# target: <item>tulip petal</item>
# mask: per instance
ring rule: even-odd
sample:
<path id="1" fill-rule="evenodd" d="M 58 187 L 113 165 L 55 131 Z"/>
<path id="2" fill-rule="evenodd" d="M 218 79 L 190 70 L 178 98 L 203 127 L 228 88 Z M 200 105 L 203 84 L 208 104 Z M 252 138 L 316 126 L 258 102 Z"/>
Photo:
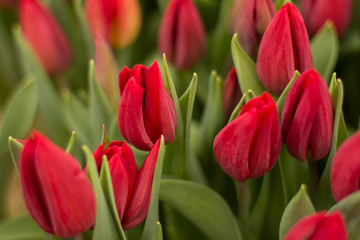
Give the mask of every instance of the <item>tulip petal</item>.
<path id="1" fill-rule="evenodd" d="M 306 239 L 310 239 L 310 238 L 315 231 L 318 223 L 323 220 L 325 216 L 325 212 L 319 212 L 321 213 L 313 214 L 303 218 L 292 227 L 287 234 L 284 239 L 285 240 L 291 240 Z"/>

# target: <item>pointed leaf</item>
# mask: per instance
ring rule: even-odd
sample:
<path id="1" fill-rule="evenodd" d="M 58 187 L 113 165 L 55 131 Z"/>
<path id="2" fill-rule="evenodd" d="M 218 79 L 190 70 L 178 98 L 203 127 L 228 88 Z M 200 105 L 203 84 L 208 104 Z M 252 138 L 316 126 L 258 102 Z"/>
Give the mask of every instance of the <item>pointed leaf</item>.
<path id="1" fill-rule="evenodd" d="M 281 118 L 282 111 L 284 104 L 285 100 L 287 95 L 295 81 L 300 75 L 301 74 L 297 71 L 295 71 L 293 78 L 291 80 L 285 88 L 279 97 L 276 103 L 277 108 L 278 112 L 278 116 L 280 120 Z"/>
<path id="2" fill-rule="evenodd" d="M 156 230 L 154 235 L 152 239 L 153 240 L 163 240 L 162 230 L 162 226 L 161 226 L 160 222 L 157 222 Z"/>
<path id="3" fill-rule="evenodd" d="M 67 146 L 66 148 L 66 152 L 72 154 L 73 154 L 74 149 L 76 144 L 76 136 L 75 131 L 73 131 Z"/>
<path id="4" fill-rule="evenodd" d="M 21 153 L 23 149 L 24 145 L 15 139 L 11 137 L 9 137 L 8 141 L 8 145 L 10 150 L 11 158 L 12 156 L 13 163 L 18 173 L 19 173 L 18 167 L 17 164 L 20 158 Z"/>

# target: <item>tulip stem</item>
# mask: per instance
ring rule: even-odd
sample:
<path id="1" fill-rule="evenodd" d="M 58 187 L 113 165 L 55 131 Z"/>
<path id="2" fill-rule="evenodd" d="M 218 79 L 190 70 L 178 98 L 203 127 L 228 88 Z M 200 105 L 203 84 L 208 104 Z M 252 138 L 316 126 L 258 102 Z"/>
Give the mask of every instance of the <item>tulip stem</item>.
<path id="1" fill-rule="evenodd" d="M 82 234 L 78 235 L 73 238 L 76 240 L 84 240 L 84 238 Z"/>
<path id="2" fill-rule="evenodd" d="M 307 161 L 309 169 L 311 185 L 312 200 L 313 199 L 314 201 L 316 193 L 319 182 L 319 175 L 318 168 L 316 162 L 311 159 L 308 159 Z"/>
<path id="3" fill-rule="evenodd" d="M 238 217 L 241 221 L 246 223 L 247 222 L 249 211 L 248 213 L 249 205 L 249 191 L 247 182 L 245 182 L 241 183 L 234 180 L 234 184 L 236 189 L 237 200 L 238 206 Z"/>

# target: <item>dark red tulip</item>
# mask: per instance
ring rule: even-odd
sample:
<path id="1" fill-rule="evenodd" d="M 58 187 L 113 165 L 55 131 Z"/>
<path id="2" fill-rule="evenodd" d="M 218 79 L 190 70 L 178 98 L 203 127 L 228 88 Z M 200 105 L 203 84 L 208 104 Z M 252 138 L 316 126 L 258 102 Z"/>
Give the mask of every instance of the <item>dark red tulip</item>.
<path id="1" fill-rule="evenodd" d="M 21 155 L 19 166 L 21 182 L 26 205 L 31 215 L 41 228 L 48 233 L 64 237 L 72 237 L 82 233 L 92 227 L 95 221 L 96 207 L 95 196 L 91 184 L 86 175 L 82 170 L 80 165 L 77 160 L 39 133 L 34 132 L 32 137 L 27 140 Z"/>
<path id="2" fill-rule="evenodd" d="M 345 224 L 340 212 L 337 211 L 329 214 L 325 214 L 325 212 L 321 212 L 309 215 L 303 218 L 292 227 L 287 234 L 283 240 L 346 240 L 347 236 Z"/>
<path id="3" fill-rule="evenodd" d="M 238 79 L 236 73 L 234 66 L 231 71 L 228 74 L 223 87 L 222 94 L 224 110 L 224 112 L 227 120 L 230 116 L 232 112 L 235 108 L 239 102 L 242 96 L 242 95 Z"/>
<path id="4" fill-rule="evenodd" d="M 145 218 L 149 208 L 151 195 L 152 183 L 154 173 L 160 146 L 160 138 L 155 144 L 148 155 L 139 172 L 138 170 L 132 150 L 125 142 L 117 141 L 112 141 L 105 149 L 103 144 L 100 145 L 93 154 L 98 168 L 100 170 L 103 155 L 107 155 L 113 186 L 116 205 L 123 229 L 126 230 L 133 228 L 140 224 Z"/>
<path id="5" fill-rule="evenodd" d="M 42 4 L 34 0 L 21 0 L 20 7 L 20 23 L 25 36 L 33 48 L 39 59 L 42 63 L 44 67 L 50 75 L 59 75 L 69 68 L 72 61 L 72 53 L 68 42 L 64 34 L 51 14 Z"/>
<path id="6" fill-rule="evenodd" d="M 246 181 L 249 178 L 257 178 L 270 171 L 276 162 L 281 150 L 281 138 L 277 110 L 274 100 L 265 92 L 259 97 L 254 98 L 247 103 L 242 109 L 238 117 L 223 128 L 215 138 L 213 148 L 215 159 L 226 174 L 240 182 Z"/>
<path id="7" fill-rule="evenodd" d="M 193 66 L 201 60 L 205 53 L 205 32 L 203 24 L 198 12 L 192 0 L 170 0 L 163 18 L 159 34 L 158 44 L 161 52 L 166 54 L 168 60 L 172 63 L 179 69 L 187 69 Z"/>
<path id="8" fill-rule="evenodd" d="M 266 89 L 273 94 L 280 95 L 293 76 L 296 69 L 303 72 L 312 67 L 312 58 L 309 40 L 306 28 L 301 14 L 293 4 L 287 3 L 279 10 L 271 21 L 265 32 L 260 44 L 259 52 L 256 66 L 258 75 L 260 80 Z"/>
<path id="9" fill-rule="evenodd" d="M 335 155 L 331 165 L 331 172 L 330 179 L 333 198 L 337 201 L 341 200 L 352 193 L 360 189 L 359 183 L 360 181 L 360 132 L 357 132 L 343 143 L 338 150 Z"/>
<path id="10" fill-rule="evenodd" d="M 118 123 L 119 129 L 123 137 L 137 148 L 143 150 L 150 150 L 158 139 L 163 135 L 166 145 L 175 139 L 175 131 L 177 124 L 177 117 L 174 103 L 164 86 L 160 70 L 156 61 L 148 68 L 143 65 L 137 65 L 131 70 L 126 67 L 119 73 L 119 84 L 121 97 L 119 106 L 118 117 Z"/>
<path id="11" fill-rule="evenodd" d="M 285 100 L 282 115 L 281 129 L 283 141 L 284 141 L 290 154 L 299 160 L 304 161 L 308 158 L 312 158 L 312 160 L 318 160 L 325 156 L 329 153 L 332 141 L 333 123 L 334 112 L 332 98 L 325 82 L 319 74 L 313 68 L 300 75 L 291 88 Z"/>
<path id="12" fill-rule="evenodd" d="M 331 20 L 334 24 L 339 35 L 343 35 L 350 23 L 351 18 L 351 14 L 353 6 L 352 4 L 352 0 L 316 0 L 318 1 L 310 0 L 300 0 L 300 5 L 307 27 L 309 31 L 312 35 L 316 33 L 322 26 L 327 20 Z"/>
<path id="13" fill-rule="evenodd" d="M 230 31 L 233 33 L 237 33 L 239 43 L 244 50 L 252 57 L 256 56 L 259 45 L 262 37 L 266 29 L 272 18 L 275 14 L 275 8 L 272 0 L 236 0 L 233 5 L 231 12 L 229 26 L 230 24 Z"/>

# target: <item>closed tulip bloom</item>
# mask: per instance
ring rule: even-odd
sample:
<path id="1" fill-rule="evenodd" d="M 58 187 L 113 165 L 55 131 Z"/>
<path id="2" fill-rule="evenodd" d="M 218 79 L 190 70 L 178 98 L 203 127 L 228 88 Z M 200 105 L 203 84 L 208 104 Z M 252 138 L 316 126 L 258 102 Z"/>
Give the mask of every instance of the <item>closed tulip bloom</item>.
<path id="1" fill-rule="evenodd" d="M 236 73 L 234 66 L 228 74 L 223 87 L 222 94 L 224 112 L 227 120 L 230 117 L 232 112 L 235 108 L 239 102 L 242 96 L 241 90 L 240 88 L 238 79 Z"/>
<path id="2" fill-rule="evenodd" d="M 141 9 L 138 0 L 87 0 L 86 2 L 85 9 L 88 21 L 93 34 L 99 33 L 112 47 L 121 49 L 130 45 L 136 38 L 140 32 L 141 24 Z"/>
<path id="3" fill-rule="evenodd" d="M 143 150 L 150 150 L 158 139 L 163 135 L 166 145 L 175 139 L 175 131 L 177 124 L 177 117 L 174 103 L 164 86 L 160 70 L 156 61 L 148 68 L 143 65 L 137 65 L 131 70 L 126 67 L 119 73 L 119 84 L 121 97 L 120 100 L 118 115 L 118 123 L 119 129 L 123 137 L 137 148 Z"/>
<path id="4" fill-rule="evenodd" d="M 340 212 L 337 211 L 332 213 L 326 214 L 323 212 L 312 214 L 303 218 L 294 225 L 289 231 L 283 240 L 346 240 L 347 236 L 345 224 Z"/>
<path id="5" fill-rule="evenodd" d="M 100 145 L 93 154 L 99 171 L 100 169 L 104 154 L 108 158 L 116 205 L 119 217 L 121 221 L 122 227 L 126 230 L 133 228 L 140 224 L 145 218 L 149 208 L 151 195 L 152 183 L 155 168 L 160 145 L 160 138 L 151 150 L 139 171 L 136 164 L 132 150 L 125 142 L 117 141 L 112 141 L 105 149 L 103 144 Z"/>
<path id="6" fill-rule="evenodd" d="M 205 32 L 203 24 L 198 12 L 192 0 L 170 0 L 163 18 L 159 34 L 158 44 L 161 52 L 166 54 L 168 60 L 178 68 L 182 70 L 190 68 L 201 60 L 205 53 Z"/>
<path id="7" fill-rule="evenodd" d="M 254 98 L 247 103 L 242 109 L 238 117 L 222 129 L 215 138 L 213 148 L 214 156 L 216 160 L 225 173 L 236 180 L 241 182 L 245 181 L 249 178 L 257 178 L 270 171 L 276 162 L 281 150 L 281 138 L 277 110 L 274 100 L 265 92 L 259 97 Z"/>
<path id="8" fill-rule="evenodd" d="M 335 155 L 331 165 L 331 171 L 330 180 L 333 198 L 337 201 L 341 200 L 352 193 L 360 189 L 359 183 L 360 179 L 360 132 L 357 132 L 343 143 L 338 150 Z"/>
<path id="9" fill-rule="evenodd" d="M 239 43 L 244 50 L 251 56 L 255 57 L 262 37 L 266 29 L 272 18 L 275 14 L 275 8 L 272 0 L 236 0 L 233 5 L 231 12 L 229 25 L 231 33 L 237 33 Z"/>
<path id="10" fill-rule="evenodd" d="M 69 68 L 72 61 L 72 53 L 68 42 L 64 34 L 51 14 L 44 6 L 37 1 L 33 0 L 21 0 L 20 7 L 20 22 L 24 35 L 31 45 L 44 67 L 51 76 L 59 75 Z"/>
<path id="11" fill-rule="evenodd" d="M 309 31 L 312 35 L 316 33 L 322 26 L 327 20 L 331 20 L 334 24 L 339 35 L 343 35 L 349 25 L 351 19 L 352 5 L 352 0 L 319 0 L 315 1 L 311 0 L 301 0 L 300 5 L 304 18 L 306 24 Z"/>
<path id="12" fill-rule="evenodd" d="M 301 14 L 293 4 L 287 3 L 279 10 L 271 21 L 265 32 L 260 44 L 259 52 L 256 65 L 258 77 L 266 89 L 273 94 L 280 95 L 283 90 L 294 75 L 295 70 L 303 72 L 312 67 L 312 58 L 309 40 L 306 28 Z"/>
<path id="13" fill-rule="evenodd" d="M 95 221 L 96 207 L 95 196 L 90 182 L 82 170 L 80 165 L 77 160 L 39 133 L 34 132 L 32 137 L 26 141 L 21 156 L 19 165 L 21 184 L 26 205 L 32 217 L 42 229 L 48 233 L 64 237 L 72 237 L 82 233 L 92 227 Z"/>
<path id="14" fill-rule="evenodd" d="M 334 112 L 332 99 L 324 80 L 313 68 L 300 75 L 291 88 L 285 100 L 282 115 L 281 129 L 283 141 L 284 141 L 290 154 L 301 161 L 306 161 L 306 158 L 311 158 L 314 160 L 318 160 L 327 155 L 330 150 L 332 140 L 333 122 Z"/>

